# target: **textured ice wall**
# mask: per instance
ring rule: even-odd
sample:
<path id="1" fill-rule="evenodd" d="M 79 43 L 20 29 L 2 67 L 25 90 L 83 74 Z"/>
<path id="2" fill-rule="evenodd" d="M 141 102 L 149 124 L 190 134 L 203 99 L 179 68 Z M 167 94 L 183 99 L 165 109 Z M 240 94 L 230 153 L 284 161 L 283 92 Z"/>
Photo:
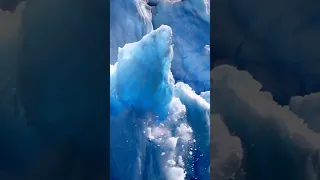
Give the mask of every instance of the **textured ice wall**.
<path id="1" fill-rule="evenodd" d="M 123 46 L 127 43 L 131 43 L 139 40 L 153 29 L 151 22 L 151 16 L 150 7 L 142 0 L 111 0 L 110 3 L 110 47 L 110 63 L 114 64 L 116 62 L 118 53 L 118 48 Z"/>
<path id="2" fill-rule="evenodd" d="M 196 179 L 209 179 L 209 100 L 208 91 L 200 96 L 196 94 L 209 89 L 209 54 L 210 50 L 209 31 L 209 14 L 208 10 L 209 4 L 205 1 L 153 1 L 148 2 L 140 0 L 128 0 L 126 1 L 111 1 L 111 58 L 110 62 L 111 76 L 110 96 L 111 100 L 111 174 L 111 179 L 166 179 L 171 180 Z M 175 83 L 175 79 L 186 83 Z M 172 11 L 175 13 L 168 13 L 164 10 Z M 167 18 L 172 20 L 166 22 Z M 160 26 L 164 24 L 170 26 Z"/>
<path id="3" fill-rule="evenodd" d="M 172 41 L 172 29 L 168 26 L 164 25 L 144 36 L 140 41 L 126 45 L 119 49 L 118 62 L 114 65 L 110 65 L 111 84 L 110 88 L 111 106 L 111 122 L 110 126 L 111 144 L 111 179 L 166 179 L 170 180 L 199 179 L 209 179 L 209 128 L 210 124 L 209 119 L 209 115 L 210 105 L 205 99 L 195 93 L 189 85 L 179 82 L 175 84 L 170 68 L 173 56 Z"/>
<path id="4" fill-rule="evenodd" d="M 173 49 L 175 54 L 172 63 L 172 71 L 174 78 L 178 81 L 186 82 L 198 93 L 209 90 L 210 62 L 210 2 L 207 0 L 158 0 L 154 1 L 136 0 L 127 0 L 121 1 L 111 0 L 111 23 L 110 27 L 111 47 L 110 52 L 111 64 L 116 63 L 118 48 L 123 46 L 127 43 L 131 43 L 139 40 L 153 29 L 155 29 L 163 25 L 168 25 L 172 28 L 173 34 Z"/>
<path id="5" fill-rule="evenodd" d="M 156 28 L 163 24 L 169 25 L 172 28 L 174 36 L 173 35 L 174 52 L 175 54 L 172 65 L 172 71 L 176 80 L 185 82 L 198 92 L 209 90 L 210 64 L 210 2 L 206 0 L 187 0 L 185 1 L 160 1 L 152 10 L 153 15 L 152 20 L 155 29 Z"/>

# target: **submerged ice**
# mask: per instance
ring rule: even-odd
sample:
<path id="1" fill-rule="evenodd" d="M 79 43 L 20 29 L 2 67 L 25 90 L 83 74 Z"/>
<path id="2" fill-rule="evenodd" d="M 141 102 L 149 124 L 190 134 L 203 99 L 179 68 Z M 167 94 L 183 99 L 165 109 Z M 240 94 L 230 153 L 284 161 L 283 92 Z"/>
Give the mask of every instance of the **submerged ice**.
<path id="1" fill-rule="evenodd" d="M 121 48 L 119 48 L 117 61 L 114 65 L 110 65 L 110 94 L 111 122 L 110 126 L 111 146 L 111 179 L 131 180 L 154 179 L 176 180 L 193 179 L 209 179 L 209 125 L 210 127 L 209 116 L 210 106 L 208 102 L 209 94 L 205 92 L 199 95 L 187 84 L 175 81 L 171 71 L 171 66 L 174 53 L 172 42 L 173 33 L 171 27 L 163 25 L 157 29 L 153 30 L 137 42 L 128 43 Z"/>

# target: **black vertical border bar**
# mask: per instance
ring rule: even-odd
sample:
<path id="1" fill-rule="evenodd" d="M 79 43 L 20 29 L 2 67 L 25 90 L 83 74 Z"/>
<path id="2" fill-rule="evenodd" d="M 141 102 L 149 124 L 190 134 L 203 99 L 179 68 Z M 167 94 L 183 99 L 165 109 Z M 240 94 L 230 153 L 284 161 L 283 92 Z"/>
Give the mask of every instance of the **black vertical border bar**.
<path id="1" fill-rule="evenodd" d="M 85 167 L 78 173 L 82 175 L 82 180 L 91 180 L 110 179 L 110 130 L 110 92 L 110 71 L 109 67 L 110 55 L 110 0 L 94 0 L 90 1 L 84 0 L 79 1 L 65 1 L 71 4 L 73 2 L 77 2 L 80 8 L 85 8 L 90 10 L 94 9 L 95 12 L 87 15 L 88 19 L 84 19 L 82 23 L 88 27 L 79 30 L 79 32 L 70 32 L 73 33 L 82 33 L 85 35 L 84 40 L 71 37 L 72 44 L 83 43 L 80 49 L 81 50 L 90 52 L 82 53 L 89 57 L 85 63 L 90 62 L 90 66 L 83 71 L 89 71 L 84 73 L 79 73 L 82 77 L 74 77 L 78 80 L 82 78 L 85 85 L 81 85 L 77 84 L 81 90 L 80 95 L 90 95 L 90 102 L 85 110 L 87 112 L 79 114 L 85 114 L 87 119 L 98 122 L 94 123 L 88 122 L 86 130 L 89 134 L 80 134 L 85 136 L 90 143 L 83 145 L 86 147 L 76 146 L 79 149 L 71 149 L 80 154 L 81 159 L 81 163 L 86 162 Z M 23 94 L 26 92 L 34 93 L 32 88 L 38 87 L 38 83 L 30 85 L 32 77 L 29 77 L 30 73 L 38 73 L 33 71 L 34 69 L 33 64 L 29 63 L 33 56 L 29 56 L 20 52 L 19 56 L 25 61 L 20 60 L 19 67 L 19 88 L 24 90 L 18 94 L 23 97 L 28 98 L 29 93 Z M 31 99 L 29 103 L 41 106 L 42 99 L 38 97 L 38 102 Z M 30 48 L 26 42 L 29 39 L 24 39 L 23 43 L 21 48 Z M 35 180 L 33 173 L 30 176 L 23 178 L 27 180 Z M 65 40 L 63 36 L 57 36 L 60 34 L 55 34 L 60 41 Z M 62 164 L 68 166 L 68 160 L 66 157 Z M 78 55 L 73 48 L 71 57 Z M 33 110 L 36 117 L 38 116 L 37 110 Z M 56 44 L 50 44 L 52 48 L 56 48 Z M 66 46 L 67 50 L 71 49 L 72 47 Z M 94 95 L 87 92 L 94 92 Z M 43 44 L 45 49 L 47 44 Z M 46 77 L 42 74 L 41 78 Z M 94 19 L 94 22 L 88 21 Z M 41 130 L 42 133 L 47 130 Z M 54 129 L 54 134 L 57 129 Z M 75 97 L 77 95 L 73 92 Z M 65 171 L 69 170 L 67 167 Z M 50 176 L 46 174 L 44 176 Z M 33 3 L 34 1 L 29 1 Z"/>
<path id="2" fill-rule="evenodd" d="M 106 13 L 107 21 L 106 25 L 108 30 L 106 32 L 107 37 L 108 41 L 107 42 L 108 46 L 107 53 L 108 65 L 107 66 L 109 70 L 108 73 L 107 77 L 108 77 L 107 83 L 106 83 L 108 87 L 106 92 L 104 93 L 107 93 L 108 97 L 107 101 L 108 101 L 107 111 L 108 115 L 108 121 L 106 131 L 107 129 L 108 135 L 108 143 L 107 141 L 108 146 L 107 157 L 108 157 L 107 164 L 108 162 L 107 177 L 108 175 L 107 179 L 108 179 L 112 178 L 110 176 L 110 2 L 111 4 L 110 0 L 105 0 L 108 2 L 106 3 L 107 9 L 106 7 L 107 12 Z"/>
<path id="3" fill-rule="evenodd" d="M 104 129 L 106 136 L 106 147 L 105 151 L 106 153 L 106 157 L 105 162 L 106 166 L 104 166 L 105 170 L 105 175 L 104 179 L 110 179 L 110 4 L 110 0 L 99 0 L 102 4 L 103 5 L 101 17 L 105 17 L 101 23 L 102 23 L 103 31 L 105 32 L 103 37 L 101 50 L 102 52 L 106 52 L 104 57 L 105 61 L 103 61 L 102 66 L 103 68 L 102 73 L 103 71 L 101 82 L 104 86 L 101 90 L 101 110 L 102 118 L 106 121 Z"/>
<path id="4" fill-rule="evenodd" d="M 101 68 L 102 72 L 100 82 L 102 84 L 102 88 L 100 90 L 100 104 L 99 108 L 101 108 L 99 111 L 101 114 L 100 118 L 104 123 L 101 131 L 105 131 L 105 137 L 103 138 L 105 145 L 103 150 L 105 151 L 105 157 L 103 157 L 105 161 L 103 168 L 105 169 L 105 173 L 103 173 L 103 179 L 110 179 L 110 0 L 95 0 L 100 3 L 95 4 L 101 7 L 101 13 L 97 13 L 101 20 L 101 30 L 104 32 L 101 41 L 101 45 L 97 45 L 101 52 L 105 52 L 104 55 L 106 57 L 100 58 L 105 60 L 101 62 Z"/>

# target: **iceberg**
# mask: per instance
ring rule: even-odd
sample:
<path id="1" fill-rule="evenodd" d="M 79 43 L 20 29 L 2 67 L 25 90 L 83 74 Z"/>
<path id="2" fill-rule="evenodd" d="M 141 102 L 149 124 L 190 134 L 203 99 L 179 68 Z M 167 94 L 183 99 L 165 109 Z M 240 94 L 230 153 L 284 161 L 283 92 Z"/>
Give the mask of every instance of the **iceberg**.
<path id="1" fill-rule="evenodd" d="M 208 92 L 205 92 L 200 95 L 195 92 L 189 85 L 182 82 L 175 82 L 171 69 L 172 60 L 174 56 L 174 52 L 172 43 L 173 35 L 171 27 L 163 25 L 158 28 L 145 35 L 141 40 L 133 43 L 128 43 L 121 48 L 119 48 L 117 61 L 114 65 L 110 64 L 110 110 L 111 108 L 110 127 L 111 179 L 133 180 L 148 179 L 162 179 L 173 180 L 196 179 L 209 179 L 210 153 L 209 149 L 210 137 L 209 132 L 210 122 L 209 118 L 210 112 L 210 108 Z"/>

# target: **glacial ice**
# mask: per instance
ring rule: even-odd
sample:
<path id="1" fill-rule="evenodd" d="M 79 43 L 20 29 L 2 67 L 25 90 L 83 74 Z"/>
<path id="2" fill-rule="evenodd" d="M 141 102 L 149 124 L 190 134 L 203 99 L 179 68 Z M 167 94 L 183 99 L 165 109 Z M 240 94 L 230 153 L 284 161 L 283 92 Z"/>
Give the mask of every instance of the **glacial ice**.
<path id="1" fill-rule="evenodd" d="M 163 25 L 144 36 L 140 41 L 132 43 L 128 43 L 119 49 L 117 62 L 114 65 L 110 64 L 110 97 L 111 121 L 110 125 L 111 147 L 111 179 L 133 180 L 148 179 L 162 179 L 173 180 L 196 179 L 209 179 L 209 168 L 210 164 L 209 147 L 209 129 L 210 125 L 209 118 L 210 106 L 208 102 L 209 97 L 207 92 L 200 95 L 196 94 L 189 85 L 182 82 L 175 82 L 174 78 L 171 72 L 171 65 L 173 57 L 172 30 L 169 26 Z"/>
<path id="2" fill-rule="evenodd" d="M 110 49 L 110 98 L 111 122 L 110 126 L 111 144 L 111 179 L 131 179 L 135 180 L 144 179 L 162 179 L 173 180 L 196 179 L 209 179 L 209 167 L 210 163 L 209 150 L 209 117 L 210 105 L 209 82 L 210 68 L 209 57 L 210 49 L 209 26 L 210 22 L 209 13 L 210 3 L 205 0 L 201 1 L 193 0 L 184 1 L 162 0 L 151 1 L 137 0 L 129 0 L 119 1 L 111 0 Z"/>
<path id="3" fill-rule="evenodd" d="M 155 0 L 151 1 L 141 0 L 123 0 L 121 1 L 111 0 L 111 13 L 110 34 L 111 40 L 110 59 L 110 63 L 113 64 L 117 61 L 118 51 L 118 47 L 123 47 L 126 43 L 130 43 L 138 41 L 145 35 L 164 24 L 170 26 L 173 32 L 173 45 L 174 55 L 171 68 L 174 78 L 178 81 L 182 81 L 187 83 L 198 93 L 209 90 L 210 80 L 209 81 L 210 71 L 210 1 L 206 0 Z"/>
<path id="4" fill-rule="evenodd" d="M 169 25 L 172 29 L 174 34 L 173 38 L 174 50 L 175 55 L 172 64 L 172 71 L 176 80 L 186 82 L 198 93 L 209 90 L 210 80 L 210 6 L 210 1 L 206 0 L 197 0 L 171 1 L 166 0 L 164 1 L 160 1 L 156 6 L 152 8 L 152 21 L 154 28 L 157 28 L 163 24 Z"/>
<path id="5" fill-rule="evenodd" d="M 151 13 L 152 12 L 148 11 L 149 6 L 142 0 L 111 0 L 110 3 L 110 63 L 113 64 L 116 62 L 118 53 L 118 48 L 123 47 L 126 43 L 130 43 L 135 42 L 141 39 L 145 35 L 149 33 L 154 29 L 151 23 Z"/>

